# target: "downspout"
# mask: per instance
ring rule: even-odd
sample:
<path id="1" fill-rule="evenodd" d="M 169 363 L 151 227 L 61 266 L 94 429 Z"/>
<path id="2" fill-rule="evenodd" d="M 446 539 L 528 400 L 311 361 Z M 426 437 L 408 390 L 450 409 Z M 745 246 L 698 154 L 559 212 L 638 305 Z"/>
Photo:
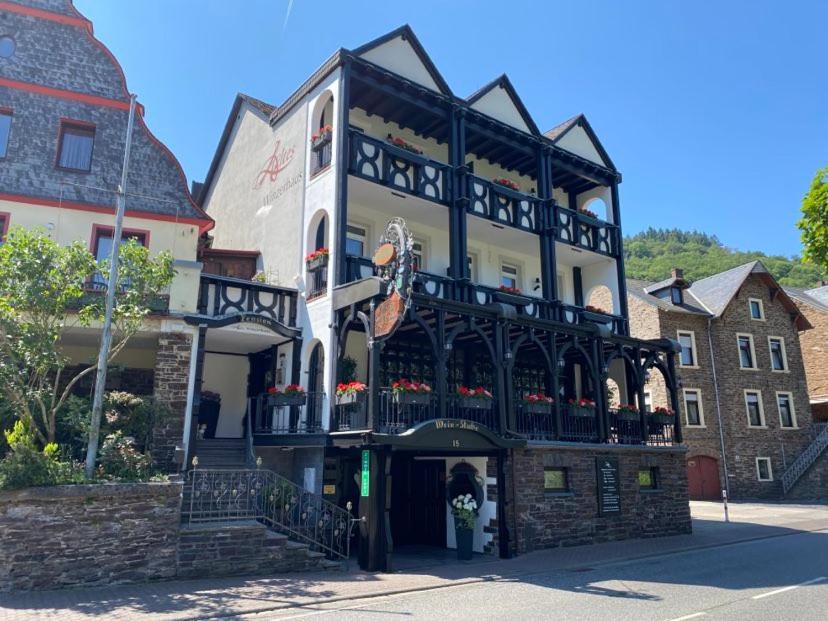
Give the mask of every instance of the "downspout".
<path id="1" fill-rule="evenodd" d="M 722 457 L 722 461 L 725 483 L 725 490 L 728 498 L 730 498 L 729 479 L 723 427 L 720 400 L 712 338 L 712 317 L 708 317 L 708 339 L 715 397 L 720 440 L 720 445 Z"/>

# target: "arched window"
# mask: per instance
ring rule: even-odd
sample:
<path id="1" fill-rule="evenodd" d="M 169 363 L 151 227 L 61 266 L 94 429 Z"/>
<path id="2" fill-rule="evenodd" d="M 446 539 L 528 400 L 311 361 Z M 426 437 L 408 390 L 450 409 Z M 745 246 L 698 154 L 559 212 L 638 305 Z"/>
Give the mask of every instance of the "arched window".
<path id="1" fill-rule="evenodd" d="M 308 364 L 308 385 L 307 387 L 309 396 L 307 404 L 306 421 L 305 421 L 308 431 L 322 430 L 322 419 L 324 392 L 324 376 L 325 358 L 324 349 L 321 343 L 317 342 L 311 351 Z"/>
<path id="2" fill-rule="evenodd" d="M 610 211 L 608 206 L 604 199 L 600 197 L 596 197 L 588 200 L 581 206 L 580 210 L 589 214 L 593 214 L 598 219 L 610 222 Z"/>
<path id="3" fill-rule="evenodd" d="M 314 175 L 330 166 L 332 157 L 334 100 L 333 96 L 330 92 L 326 92 L 318 98 L 314 109 L 311 142 L 311 174 Z"/>
<path id="4" fill-rule="evenodd" d="M 586 302 L 585 306 L 590 310 L 598 312 L 604 312 L 610 314 L 615 314 L 614 309 L 613 295 L 608 286 L 602 284 L 594 287 L 590 290 L 586 298 Z"/>
<path id="5" fill-rule="evenodd" d="M 314 220 L 318 220 L 314 228 L 313 224 L 309 227 L 309 235 L 308 248 L 311 249 L 306 259 L 308 278 L 307 299 L 312 299 L 326 294 L 327 290 L 329 255 L 329 250 L 327 240 L 327 216 L 323 210 L 314 216 Z"/>

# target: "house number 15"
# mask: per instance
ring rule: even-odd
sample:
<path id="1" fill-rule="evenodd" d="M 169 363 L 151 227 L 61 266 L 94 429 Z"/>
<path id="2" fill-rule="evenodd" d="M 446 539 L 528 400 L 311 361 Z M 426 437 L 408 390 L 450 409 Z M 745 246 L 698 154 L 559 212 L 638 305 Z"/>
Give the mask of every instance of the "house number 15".
<path id="1" fill-rule="evenodd" d="M 454 439 L 452 440 L 451 441 L 451 447 L 454 448 L 460 448 L 461 444 L 459 440 Z"/>

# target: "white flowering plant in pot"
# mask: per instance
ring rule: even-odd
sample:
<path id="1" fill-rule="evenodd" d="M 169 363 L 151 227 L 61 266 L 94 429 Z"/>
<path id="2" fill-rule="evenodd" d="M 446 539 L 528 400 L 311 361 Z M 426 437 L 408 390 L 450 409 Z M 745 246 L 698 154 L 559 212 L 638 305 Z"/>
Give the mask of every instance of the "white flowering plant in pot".
<path id="1" fill-rule="evenodd" d="M 467 494 L 458 496 L 451 501 L 452 511 L 455 521 L 456 528 L 462 529 L 473 530 L 475 526 L 475 522 L 478 511 L 478 506 L 477 501 L 473 498 L 471 494 Z"/>

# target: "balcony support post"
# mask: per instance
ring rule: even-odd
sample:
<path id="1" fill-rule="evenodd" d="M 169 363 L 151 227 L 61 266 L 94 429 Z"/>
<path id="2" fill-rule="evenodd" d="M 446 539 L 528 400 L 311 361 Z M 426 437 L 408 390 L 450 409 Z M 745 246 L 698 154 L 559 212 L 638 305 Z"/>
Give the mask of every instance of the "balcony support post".
<path id="1" fill-rule="evenodd" d="M 452 200 L 449 205 L 449 232 L 450 254 L 449 276 L 456 280 L 464 280 L 469 279 L 467 261 L 467 240 L 466 207 L 468 202 L 467 189 L 467 173 L 465 165 L 466 149 L 465 141 L 466 127 L 465 113 L 456 105 L 452 111 L 449 150 L 449 164 L 452 172 L 451 189 Z M 464 287 L 460 286 L 462 292 Z"/>
<path id="2" fill-rule="evenodd" d="M 504 377 L 504 383 L 506 395 L 506 404 L 505 417 L 502 413 L 500 417 L 501 425 L 501 433 L 511 430 L 517 430 L 516 417 L 516 407 L 514 391 L 514 379 L 513 375 L 515 362 L 514 355 L 517 353 L 512 349 L 511 342 L 509 335 L 509 327 L 507 323 L 502 335 L 503 343 L 502 349 L 503 355 L 497 355 L 501 362 L 502 370 Z"/>
<path id="3" fill-rule="evenodd" d="M 549 335 L 549 349 L 552 366 L 552 393 L 554 400 L 554 439 L 560 439 L 562 435 L 562 408 L 560 390 L 560 364 L 556 339 L 555 334 L 550 332 Z"/>
<path id="4" fill-rule="evenodd" d="M 436 347 L 437 351 L 435 353 L 436 371 L 435 375 L 436 383 L 435 387 L 438 401 L 438 418 L 445 419 L 448 411 L 447 396 L 448 385 L 447 384 L 447 364 L 448 352 L 446 348 L 446 337 L 445 314 L 443 310 L 438 310 L 436 316 Z"/>
<path id="5" fill-rule="evenodd" d="M 376 299 L 372 299 L 370 303 L 370 330 L 367 336 L 368 340 L 368 389 L 367 420 L 367 428 L 377 432 L 380 415 L 380 371 L 382 342 L 374 341 L 372 335 L 374 330 L 375 320 Z"/>
<path id="6" fill-rule="evenodd" d="M 558 300 L 555 246 L 555 225 L 554 202 L 552 198 L 551 171 L 551 160 L 547 149 L 539 146 L 538 153 L 538 195 L 540 199 L 537 208 L 540 225 L 539 230 L 541 274 L 541 285 L 544 298 L 549 301 Z M 542 317 L 546 319 L 554 319 L 554 317 Z"/>
<path id="7" fill-rule="evenodd" d="M 591 344 L 593 363 L 593 380 L 596 387 L 595 396 L 597 420 L 597 429 L 598 441 L 602 443 L 606 442 L 608 438 L 608 413 L 605 384 L 605 375 L 603 372 L 603 357 L 600 338 L 591 338 Z"/>
<path id="8" fill-rule="evenodd" d="M 347 241 L 347 211 L 348 179 L 351 153 L 349 137 L 349 105 L 351 78 L 351 61 L 346 59 L 341 70 L 341 84 L 337 125 L 337 134 L 339 141 L 336 159 L 337 169 L 337 195 L 335 201 L 335 236 L 333 280 L 335 286 L 348 282 L 346 254 L 345 250 Z"/>
<path id="9" fill-rule="evenodd" d="M 638 380 L 636 388 L 638 396 L 640 421 L 641 435 L 642 442 L 646 444 L 649 436 L 645 403 L 645 392 L 644 388 L 646 379 L 646 371 L 641 364 L 641 360 L 642 354 L 640 348 L 636 347 L 635 352 L 636 369 Z"/>
<path id="10" fill-rule="evenodd" d="M 623 317 L 620 328 L 619 333 L 623 335 L 628 335 L 628 309 L 627 292 L 624 261 L 623 235 L 621 230 L 620 207 L 618 187 L 618 181 L 614 181 L 610 186 L 611 192 L 613 223 L 616 227 L 615 232 L 616 237 L 614 245 L 618 284 L 619 306 L 619 312 L 617 313 Z"/>
<path id="11" fill-rule="evenodd" d="M 494 340 L 495 357 L 494 366 L 496 370 L 495 376 L 496 388 L 495 396 L 498 409 L 498 431 L 501 435 L 505 435 L 506 431 L 510 428 L 509 423 L 512 417 L 507 408 L 510 408 L 512 399 L 507 393 L 507 384 L 504 380 L 507 372 L 504 348 L 504 325 L 499 321 L 495 319 Z M 507 420 L 507 413 L 509 413 L 509 417 Z"/>
<path id="12" fill-rule="evenodd" d="M 667 360 L 667 367 L 669 375 L 669 384 L 667 388 L 670 392 L 670 398 L 671 408 L 674 413 L 674 427 L 673 442 L 678 445 L 683 441 L 679 407 L 678 395 L 677 393 L 678 389 L 676 380 L 675 361 L 675 354 L 671 351 L 664 353 Z"/>

